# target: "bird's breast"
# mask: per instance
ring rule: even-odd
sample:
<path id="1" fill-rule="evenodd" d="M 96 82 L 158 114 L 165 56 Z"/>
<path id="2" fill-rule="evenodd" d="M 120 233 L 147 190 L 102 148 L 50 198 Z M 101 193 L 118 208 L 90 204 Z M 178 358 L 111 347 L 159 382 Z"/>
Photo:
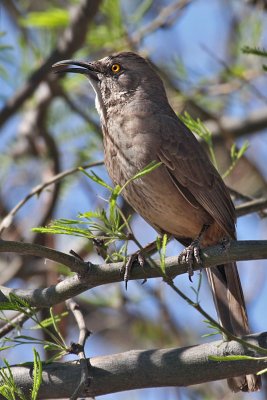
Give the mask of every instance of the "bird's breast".
<path id="1" fill-rule="evenodd" d="M 153 161 L 158 161 L 157 155 L 158 149 L 158 138 L 156 134 L 157 127 L 153 118 L 146 118 L 141 112 L 137 113 L 123 113 L 118 112 L 113 118 L 108 120 L 106 125 L 103 129 L 104 139 L 105 163 L 111 177 L 116 184 L 122 185 L 147 165 Z"/>
<path id="2" fill-rule="evenodd" d="M 144 176 L 129 183 L 123 191 L 122 195 L 134 209 L 156 229 L 162 232 L 166 232 L 178 237 L 186 236 L 189 237 L 195 237 L 200 231 L 207 218 L 206 212 L 192 207 L 175 187 L 168 175 L 164 166 L 159 166 L 158 168 Z M 106 128 L 104 132 L 104 141 L 105 163 L 110 176 L 115 184 L 123 185 L 138 172 L 152 161 L 157 159 L 158 143 L 149 132 L 140 131 L 138 123 L 134 125 L 130 120 L 121 125 L 117 123 L 116 127 L 114 132 L 115 123 L 111 130 Z M 188 215 L 194 220 L 194 225 L 188 225 Z"/>

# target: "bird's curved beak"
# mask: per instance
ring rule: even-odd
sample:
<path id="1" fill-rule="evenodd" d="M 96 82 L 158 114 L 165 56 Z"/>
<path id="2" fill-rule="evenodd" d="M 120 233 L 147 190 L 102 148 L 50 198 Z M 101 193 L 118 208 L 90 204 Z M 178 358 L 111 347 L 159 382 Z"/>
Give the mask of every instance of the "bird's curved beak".
<path id="1" fill-rule="evenodd" d="M 68 73 L 66 72 L 78 73 L 87 75 L 90 80 L 99 81 L 97 74 L 97 72 L 99 72 L 94 64 L 94 63 L 72 60 L 62 60 L 52 65 L 53 71 L 56 73 Z"/>

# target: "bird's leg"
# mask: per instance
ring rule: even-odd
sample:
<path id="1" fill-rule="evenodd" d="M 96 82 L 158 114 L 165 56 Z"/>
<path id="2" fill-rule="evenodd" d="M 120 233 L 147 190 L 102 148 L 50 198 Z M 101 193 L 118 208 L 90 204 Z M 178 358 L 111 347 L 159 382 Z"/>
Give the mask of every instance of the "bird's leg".
<path id="1" fill-rule="evenodd" d="M 200 256 L 200 243 L 203 235 L 209 227 L 209 225 L 203 225 L 203 226 L 198 236 L 193 240 L 191 244 L 182 251 L 178 257 L 178 263 L 182 264 L 184 263 L 189 263 L 188 272 L 189 279 L 192 283 L 192 277 L 194 273 L 193 269 L 193 265 L 194 261 L 198 264 L 202 263 Z"/>
<path id="2" fill-rule="evenodd" d="M 130 277 L 131 271 L 133 267 L 135 262 L 138 262 L 139 265 L 143 268 L 143 267 L 145 263 L 145 256 L 153 254 L 156 251 L 157 247 L 156 241 L 153 241 L 147 245 L 143 248 L 137 251 L 128 257 L 126 264 L 122 267 L 121 272 L 123 276 L 126 290 L 127 290 L 127 287 L 128 281 Z M 145 279 L 144 282 L 146 281 Z"/>

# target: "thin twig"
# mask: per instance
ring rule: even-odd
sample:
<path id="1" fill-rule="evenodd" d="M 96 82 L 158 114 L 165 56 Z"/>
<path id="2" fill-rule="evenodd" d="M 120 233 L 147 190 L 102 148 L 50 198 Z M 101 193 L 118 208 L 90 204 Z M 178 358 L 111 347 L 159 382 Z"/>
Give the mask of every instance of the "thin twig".
<path id="1" fill-rule="evenodd" d="M 86 169 L 98 166 L 103 165 L 103 161 L 96 162 L 88 163 L 87 164 L 69 169 L 58 174 L 49 179 L 45 182 L 36 186 L 7 214 L 0 224 L 0 235 L 7 228 L 11 225 L 13 219 L 16 214 L 26 202 L 34 196 L 39 194 L 47 187 L 74 173 L 78 172 L 81 168 Z"/>
<path id="2" fill-rule="evenodd" d="M 221 82 L 223 83 L 218 82 L 217 78 L 215 83 L 212 79 L 208 83 L 208 85 L 206 81 L 205 83 L 205 87 L 201 86 L 195 90 L 194 94 L 195 96 L 201 94 L 203 95 L 216 96 L 228 95 L 238 90 L 243 88 L 244 84 L 244 82 L 239 80 L 235 80 L 228 82 Z M 261 76 L 262 76 L 263 72 L 263 71 L 256 70 L 250 69 L 251 70 L 244 71 L 243 74 L 243 78 L 248 82 L 252 81 L 252 80 Z"/>
<path id="3" fill-rule="evenodd" d="M 228 186 L 228 190 L 233 197 L 238 200 L 248 201 L 252 200 L 252 197 L 244 194 Z"/>
<path id="4" fill-rule="evenodd" d="M 238 217 L 257 212 L 261 213 L 263 217 L 266 217 L 266 212 L 265 214 L 264 210 L 267 209 L 267 199 L 265 198 L 260 198 L 258 199 L 254 199 L 246 202 L 237 206 L 236 207 L 236 213 Z"/>
<path id="5" fill-rule="evenodd" d="M 225 70 L 229 75 L 238 79 L 249 87 L 252 93 L 257 96 L 260 100 L 266 104 L 267 104 L 267 97 L 260 92 L 257 87 L 243 76 L 241 75 L 236 75 L 231 67 L 221 58 L 216 54 L 209 49 L 205 44 L 202 44 L 201 46 L 205 52 L 211 56 L 213 60 L 215 60 L 221 65 L 225 68 Z"/>
<path id="6" fill-rule="evenodd" d="M 225 328 L 207 313 L 198 302 L 193 301 L 175 285 L 172 279 L 166 275 L 162 274 L 163 279 L 167 284 L 170 287 L 184 300 L 192 307 L 196 309 L 213 327 L 217 328 L 220 333 L 224 335 L 228 339 L 226 341 L 233 340 L 250 349 L 252 349 L 262 354 L 267 355 L 267 349 L 258 346 L 251 343 L 246 343 L 244 339 L 242 339 L 237 336 L 233 334 Z"/>
<path id="7" fill-rule="evenodd" d="M 4 337 L 14 329 L 18 327 L 21 328 L 24 323 L 30 318 L 30 315 L 28 314 L 19 313 L 18 315 L 9 320 L 9 322 L 5 324 L 1 329 L 0 327 L 0 338 Z"/>
<path id="8" fill-rule="evenodd" d="M 80 360 L 81 370 L 81 376 L 80 381 L 76 389 L 72 395 L 71 394 L 70 400 L 76 400 L 79 396 L 83 394 L 90 384 L 89 370 L 90 366 L 90 361 L 86 359 L 85 351 L 84 349 L 87 338 L 90 336 L 91 332 L 87 329 L 83 315 L 78 304 L 72 299 L 67 299 L 66 304 L 67 308 L 72 312 L 78 326 L 79 330 L 79 336 L 78 343 L 72 343 L 70 352 L 78 355 Z"/>
<path id="9" fill-rule="evenodd" d="M 231 195 L 235 198 L 239 200 L 243 200 L 245 202 L 241 204 L 236 206 L 236 213 L 237 217 L 243 216 L 251 213 L 258 212 L 260 217 L 263 218 L 267 216 L 267 214 L 265 210 L 267 207 L 267 199 L 265 198 L 254 198 L 250 196 L 244 194 L 232 188 L 228 187 L 228 189 Z"/>
<path id="10" fill-rule="evenodd" d="M 174 2 L 163 8 L 161 10 L 156 18 L 155 18 L 149 23 L 142 28 L 135 32 L 131 38 L 129 39 L 133 46 L 136 47 L 139 45 L 143 38 L 160 28 L 166 25 L 171 18 L 173 23 L 174 19 L 174 13 L 177 17 L 181 11 L 193 1 L 191 0 L 179 0 Z"/>

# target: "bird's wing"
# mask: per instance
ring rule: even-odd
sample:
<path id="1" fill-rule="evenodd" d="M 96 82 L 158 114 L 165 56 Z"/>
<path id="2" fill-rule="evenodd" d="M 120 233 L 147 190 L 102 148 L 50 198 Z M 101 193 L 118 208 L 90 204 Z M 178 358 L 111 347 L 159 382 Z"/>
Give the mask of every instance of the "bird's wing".
<path id="1" fill-rule="evenodd" d="M 160 115 L 158 127 L 162 133 L 162 138 L 161 145 L 158 152 L 158 156 L 165 166 L 174 184 L 192 206 L 197 207 L 202 206 L 212 217 L 231 237 L 235 237 L 235 209 L 227 189 L 221 177 L 209 159 L 205 151 L 192 133 L 178 118 L 165 115 Z"/>

